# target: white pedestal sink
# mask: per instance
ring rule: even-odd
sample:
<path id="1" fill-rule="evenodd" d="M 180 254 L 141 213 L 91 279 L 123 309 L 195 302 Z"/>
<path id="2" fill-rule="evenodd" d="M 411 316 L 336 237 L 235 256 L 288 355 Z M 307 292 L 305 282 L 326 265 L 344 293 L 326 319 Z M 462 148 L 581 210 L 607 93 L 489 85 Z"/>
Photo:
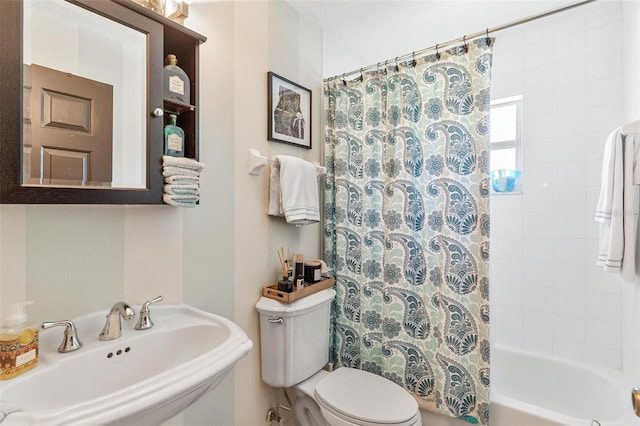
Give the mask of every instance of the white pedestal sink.
<path id="1" fill-rule="evenodd" d="M 121 339 L 106 342 L 97 340 L 108 310 L 94 313 L 73 319 L 84 346 L 72 353 L 58 353 L 57 348 L 63 336 L 63 328 L 43 330 L 40 334 L 40 361 L 37 367 L 11 380 L 0 382 L 0 421 L 3 425 L 55 425 L 68 424 L 97 425 L 101 424 L 134 425 L 149 425 L 158 424 L 178 414 L 207 391 L 216 387 L 237 362 L 247 354 L 253 345 L 242 329 L 226 318 L 183 305 L 154 305 L 150 311 L 155 326 L 148 330 L 134 330 L 135 320 L 123 322 Z"/>

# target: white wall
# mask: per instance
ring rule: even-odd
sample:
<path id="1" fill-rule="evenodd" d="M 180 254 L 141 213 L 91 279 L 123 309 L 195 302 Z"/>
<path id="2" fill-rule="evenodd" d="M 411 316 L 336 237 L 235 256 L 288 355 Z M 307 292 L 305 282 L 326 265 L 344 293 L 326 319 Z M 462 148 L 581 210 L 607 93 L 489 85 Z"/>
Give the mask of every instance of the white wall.
<path id="1" fill-rule="evenodd" d="M 248 148 L 256 148 L 269 157 L 279 154 L 297 155 L 308 160 L 320 160 L 320 134 L 321 32 L 282 1 L 232 1 L 226 2 L 196 2 L 191 8 L 187 26 L 209 38 L 201 47 L 200 160 L 206 164 L 202 177 L 200 205 L 194 209 L 182 209 L 165 206 L 22 206 L 0 205 L 0 299 L 3 304 L 26 299 L 36 301 L 28 313 L 35 321 L 67 319 L 90 311 L 105 310 L 121 299 L 135 305 L 162 294 L 166 303 L 183 302 L 231 318 L 245 330 L 254 343 L 254 349 L 217 388 L 169 423 L 191 425 L 263 425 L 267 409 L 276 401 L 276 391 L 262 384 L 260 377 L 258 317 L 254 307 L 262 288 L 275 280 L 277 268 L 276 248 L 285 245 L 311 259 L 319 257 L 320 225 L 295 228 L 267 215 L 268 169 L 257 177 L 247 175 Z M 268 71 L 273 71 L 313 90 L 313 150 L 308 150 L 267 141 L 266 104 Z"/>

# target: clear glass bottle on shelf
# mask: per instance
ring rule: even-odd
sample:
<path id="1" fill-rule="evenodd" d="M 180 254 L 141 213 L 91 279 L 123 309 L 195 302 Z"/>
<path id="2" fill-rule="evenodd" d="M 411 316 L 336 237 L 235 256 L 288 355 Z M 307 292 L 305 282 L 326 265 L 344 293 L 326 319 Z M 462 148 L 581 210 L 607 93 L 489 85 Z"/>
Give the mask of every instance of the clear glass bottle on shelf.
<path id="1" fill-rule="evenodd" d="M 164 154 L 169 156 L 180 157 L 184 157 L 184 142 L 185 138 L 183 129 L 177 126 L 177 116 L 174 114 L 170 114 L 170 123 L 164 127 Z"/>
<path id="2" fill-rule="evenodd" d="M 164 98 L 170 100 L 189 105 L 190 103 L 190 80 L 187 74 L 177 65 L 178 61 L 175 55 L 169 54 L 166 59 L 166 64 L 163 71 L 164 91 Z"/>

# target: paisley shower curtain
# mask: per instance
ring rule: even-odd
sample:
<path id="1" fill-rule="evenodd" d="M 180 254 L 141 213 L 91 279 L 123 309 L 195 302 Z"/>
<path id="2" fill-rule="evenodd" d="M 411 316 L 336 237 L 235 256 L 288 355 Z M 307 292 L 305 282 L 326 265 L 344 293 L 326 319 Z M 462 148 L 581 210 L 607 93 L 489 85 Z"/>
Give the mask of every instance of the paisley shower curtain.
<path id="1" fill-rule="evenodd" d="M 478 39 L 465 46 L 370 71 L 349 82 L 337 77 L 324 81 L 325 159 L 329 170 L 325 180 L 324 231 L 325 259 L 335 271 L 337 296 L 335 302 L 332 357 L 335 365 L 358 368 L 386 377 L 411 392 L 421 407 L 474 423 L 489 424 L 489 295 L 488 272 L 489 244 L 489 107 L 492 52 L 492 39 Z"/>

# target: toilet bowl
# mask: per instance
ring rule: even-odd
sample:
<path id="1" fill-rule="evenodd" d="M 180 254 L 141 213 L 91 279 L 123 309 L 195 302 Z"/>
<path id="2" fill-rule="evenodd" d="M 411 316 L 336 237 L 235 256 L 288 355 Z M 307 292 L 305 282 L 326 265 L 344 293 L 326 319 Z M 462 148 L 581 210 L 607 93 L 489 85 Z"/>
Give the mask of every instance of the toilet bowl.
<path id="1" fill-rule="evenodd" d="M 321 371 L 294 387 L 297 393 L 294 409 L 299 424 L 303 426 L 378 426 L 382 425 L 397 426 L 416 426 L 422 424 L 417 403 L 406 391 L 396 384 L 384 378 L 361 370 L 346 368 L 340 368 L 333 372 Z"/>

